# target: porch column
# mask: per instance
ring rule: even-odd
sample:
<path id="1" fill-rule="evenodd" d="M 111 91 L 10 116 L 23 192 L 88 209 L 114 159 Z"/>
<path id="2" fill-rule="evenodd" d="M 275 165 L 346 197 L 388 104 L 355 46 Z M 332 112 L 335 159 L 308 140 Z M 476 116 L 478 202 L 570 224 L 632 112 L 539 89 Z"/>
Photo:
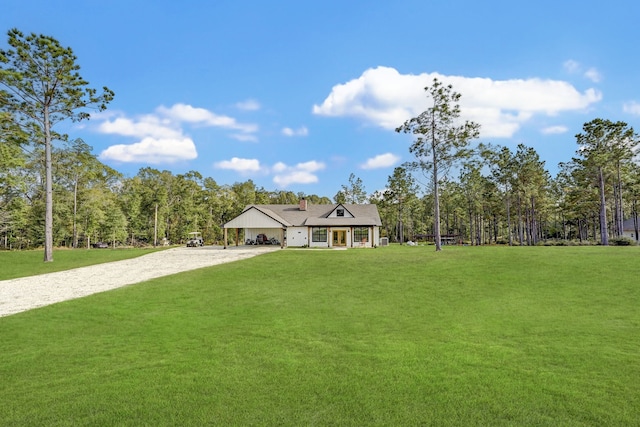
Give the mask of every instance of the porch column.
<path id="1" fill-rule="evenodd" d="M 280 243 L 281 249 L 284 248 L 284 230 L 282 227 L 280 230 Z"/>
<path id="2" fill-rule="evenodd" d="M 226 249 L 227 247 L 227 236 L 228 238 L 227 232 L 228 234 L 227 228 L 224 228 L 223 239 L 223 248 Z"/>

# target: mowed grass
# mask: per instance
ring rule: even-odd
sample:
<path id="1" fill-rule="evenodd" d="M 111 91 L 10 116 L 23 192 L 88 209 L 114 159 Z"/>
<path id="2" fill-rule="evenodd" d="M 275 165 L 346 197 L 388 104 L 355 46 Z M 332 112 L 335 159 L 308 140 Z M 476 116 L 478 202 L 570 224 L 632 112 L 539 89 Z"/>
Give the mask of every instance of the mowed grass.
<path id="1" fill-rule="evenodd" d="M 102 263 L 134 258 L 155 251 L 167 248 L 127 248 L 125 249 L 55 249 L 53 253 L 54 261 L 47 263 L 43 262 L 44 253 L 42 249 L 38 250 L 18 251 L 0 251 L 0 280 L 4 280 L 60 271 Z"/>
<path id="2" fill-rule="evenodd" d="M 0 319 L 0 425 L 183 425 L 396 426 L 400 425 L 469 426 L 627 426 L 640 424 L 640 320 L 639 299 L 640 248 L 566 247 L 505 248 L 501 247 L 448 247 L 436 254 L 431 247 L 392 247 L 364 250 L 284 250 L 233 263 L 184 273 L 7 317 Z"/>

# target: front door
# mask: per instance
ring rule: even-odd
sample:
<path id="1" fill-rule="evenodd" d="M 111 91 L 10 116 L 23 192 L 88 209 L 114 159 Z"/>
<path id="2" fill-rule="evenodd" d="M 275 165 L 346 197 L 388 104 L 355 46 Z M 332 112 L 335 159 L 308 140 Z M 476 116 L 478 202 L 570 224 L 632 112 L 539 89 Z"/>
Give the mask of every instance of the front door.
<path id="1" fill-rule="evenodd" d="M 344 230 L 334 230 L 333 233 L 333 246 L 346 246 L 346 231 Z"/>

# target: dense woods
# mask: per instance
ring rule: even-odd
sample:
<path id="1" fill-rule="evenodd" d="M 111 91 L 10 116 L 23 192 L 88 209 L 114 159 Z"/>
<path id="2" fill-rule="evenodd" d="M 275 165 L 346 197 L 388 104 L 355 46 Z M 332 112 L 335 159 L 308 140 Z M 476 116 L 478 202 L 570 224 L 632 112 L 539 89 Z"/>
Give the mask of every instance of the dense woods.
<path id="1" fill-rule="evenodd" d="M 87 247 L 98 241 L 107 242 L 111 245 L 137 245 L 160 244 L 165 240 L 175 244 L 184 241 L 190 231 L 200 231 L 208 244 L 222 241 L 222 225 L 240 213 L 248 203 L 298 203 L 299 197 L 306 197 L 310 203 L 330 203 L 331 199 L 310 195 L 296 194 L 286 191 L 268 191 L 257 186 L 250 180 L 229 185 L 220 185 L 213 179 L 194 171 L 176 175 L 168 171 L 144 167 L 133 177 L 124 177 L 118 172 L 103 164 L 90 152 L 91 148 L 82 141 L 54 150 L 54 245 L 66 247 Z M 44 239 L 43 191 L 41 153 L 35 152 L 29 155 L 23 153 L 24 160 L 8 167 L 3 166 L 0 176 L 0 235 L 2 247 L 15 249 L 41 247 Z"/>
<path id="2" fill-rule="evenodd" d="M 478 145 L 470 156 L 454 171 L 440 179 L 440 216 L 444 243 L 534 245 L 554 242 L 603 243 L 603 235 L 615 242 L 623 234 L 623 219 L 638 233 L 638 209 L 640 197 L 640 171 L 632 156 L 635 136 L 626 142 L 619 141 L 599 147 L 597 155 L 581 143 L 575 157 L 562 164 L 557 175 L 552 178 L 534 148 L 520 145 L 514 150 L 504 146 Z M 220 183 L 195 171 L 177 175 L 165 170 L 143 167 L 134 177 L 126 177 L 99 161 L 84 140 L 76 140 L 53 149 L 53 184 L 54 246 L 84 247 L 101 240 L 112 245 L 160 244 L 165 239 L 173 243 L 182 242 L 189 231 L 201 231 L 208 244 L 222 241 L 222 224 L 238 215 L 247 204 L 297 204 L 302 196 L 315 205 L 350 199 L 352 194 L 365 195 L 363 182 L 351 173 L 349 180 L 333 198 L 281 190 L 268 190 L 258 186 L 251 180 L 229 184 Z M 0 152 L 0 247 L 14 249 L 42 247 L 44 242 L 44 201 L 43 154 L 41 150 L 26 151 L 14 149 L 4 132 Z M 381 234 L 394 242 L 419 239 L 432 240 L 434 232 L 433 198 L 428 179 L 418 171 L 413 173 L 405 166 L 395 168 L 389 177 L 385 189 L 368 195 L 368 201 L 378 205 L 383 224 Z M 616 123 L 624 129 L 631 130 L 625 124 Z"/>
<path id="3" fill-rule="evenodd" d="M 640 190 L 640 169 L 634 158 L 638 140 L 637 135 L 624 123 L 597 119 L 584 125 L 584 132 L 576 136 L 577 147 L 576 156 L 560 166 L 558 174 L 552 178 L 535 149 L 521 144 L 513 151 L 507 147 L 480 144 L 467 159 L 461 162 L 456 178 L 441 180 L 440 215 L 445 241 L 475 245 L 490 244 L 532 245 L 543 244 L 609 244 L 611 235 L 615 244 L 629 244 L 631 239 L 623 238 L 623 231 L 632 232 L 634 240 L 638 241 L 638 201 Z M 397 240 L 401 236 L 433 236 L 432 195 L 428 192 L 420 196 L 408 193 L 401 196 L 393 189 L 395 180 L 389 177 L 389 190 L 375 196 L 374 200 L 379 206 L 386 234 Z M 597 138 L 591 135 L 594 126 L 599 124 L 620 130 L 615 138 L 609 139 L 604 129 L 596 131 Z M 585 137 L 599 140 L 597 147 L 585 144 Z M 407 184 L 414 182 L 405 178 Z M 400 174 L 401 168 L 393 176 Z"/>

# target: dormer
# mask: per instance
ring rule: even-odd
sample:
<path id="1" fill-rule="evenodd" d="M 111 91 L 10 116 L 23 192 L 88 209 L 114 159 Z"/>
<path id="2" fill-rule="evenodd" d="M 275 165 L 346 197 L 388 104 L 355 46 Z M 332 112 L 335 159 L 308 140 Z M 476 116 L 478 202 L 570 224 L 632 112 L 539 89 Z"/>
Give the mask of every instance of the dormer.
<path id="1" fill-rule="evenodd" d="M 327 218 L 354 218 L 355 216 L 347 209 L 341 204 L 338 204 L 327 216 Z"/>

